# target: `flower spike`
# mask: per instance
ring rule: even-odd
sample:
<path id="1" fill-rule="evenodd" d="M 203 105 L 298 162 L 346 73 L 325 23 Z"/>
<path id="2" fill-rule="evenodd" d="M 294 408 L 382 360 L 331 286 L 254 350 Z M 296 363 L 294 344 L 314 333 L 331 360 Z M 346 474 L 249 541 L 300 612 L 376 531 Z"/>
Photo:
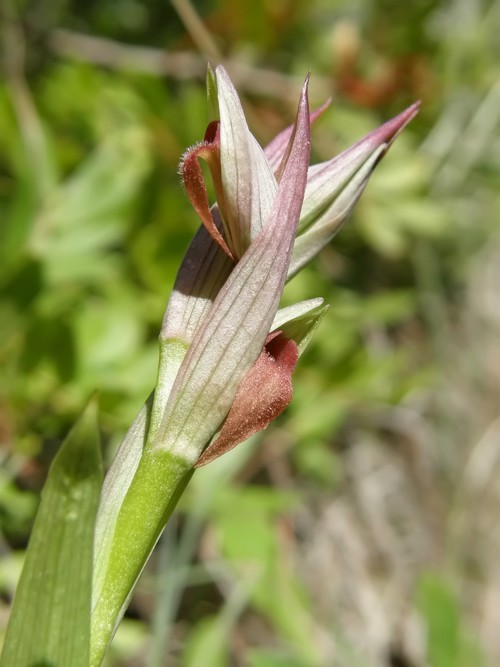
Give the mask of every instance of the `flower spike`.
<path id="1" fill-rule="evenodd" d="M 197 332 L 177 374 L 153 447 L 166 449 L 176 456 L 195 463 L 204 447 L 219 427 L 232 405 L 237 387 L 259 356 L 277 310 L 288 271 L 294 239 L 306 186 L 310 147 L 310 131 L 306 80 L 300 98 L 293 144 L 280 186 L 263 229 L 252 242 L 218 294 Z"/>

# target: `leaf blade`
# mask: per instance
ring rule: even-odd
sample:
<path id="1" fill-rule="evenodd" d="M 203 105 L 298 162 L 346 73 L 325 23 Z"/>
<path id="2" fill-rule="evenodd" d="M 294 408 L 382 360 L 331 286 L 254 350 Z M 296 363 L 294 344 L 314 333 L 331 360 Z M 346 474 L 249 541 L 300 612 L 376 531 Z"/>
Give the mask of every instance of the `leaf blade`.
<path id="1" fill-rule="evenodd" d="M 102 479 L 102 468 L 95 402 L 91 402 L 64 442 L 51 467 L 42 495 L 23 570 L 16 594 L 0 664 L 4 667 L 14 665 L 30 667 L 38 665 L 86 667 L 89 661 L 90 641 L 90 615 L 94 526 Z"/>

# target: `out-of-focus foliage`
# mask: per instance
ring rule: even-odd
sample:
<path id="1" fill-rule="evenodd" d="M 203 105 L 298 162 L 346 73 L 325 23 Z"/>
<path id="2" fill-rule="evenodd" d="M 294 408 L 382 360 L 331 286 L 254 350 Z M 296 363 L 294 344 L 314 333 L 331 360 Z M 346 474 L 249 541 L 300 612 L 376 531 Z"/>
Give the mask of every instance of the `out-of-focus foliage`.
<path id="1" fill-rule="evenodd" d="M 2 628 L 48 465 L 91 392 L 98 388 L 107 460 L 152 387 L 157 363 L 156 336 L 180 259 L 198 223 L 180 186 L 176 163 L 186 147 L 202 138 L 207 120 L 203 78 L 207 53 L 220 53 L 244 100 L 250 124 L 263 144 L 291 120 L 302 76 L 311 69 L 313 105 L 333 94 L 333 106 L 313 128 L 312 151 L 315 161 L 328 158 L 419 97 L 423 110 L 383 160 L 350 221 L 317 260 L 286 287 L 286 302 L 321 295 L 332 305 L 296 371 L 292 406 L 267 433 L 196 473 L 181 506 L 142 581 L 109 659 L 109 666 L 143 665 L 288 667 L 429 665 L 433 667 L 492 665 L 500 663 L 498 539 L 500 442 L 499 402 L 500 166 L 500 9 L 497 1 L 293 0 L 270 2 L 206 0 L 195 5 L 208 33 L 204 34 L 188 17 L 185 2 L 144 4 L 133 0 L 79 3 L 25 0 L 2 9 L 3 76 L 0 87 L 0 435 L 3 469 L 0 478 Z"/>

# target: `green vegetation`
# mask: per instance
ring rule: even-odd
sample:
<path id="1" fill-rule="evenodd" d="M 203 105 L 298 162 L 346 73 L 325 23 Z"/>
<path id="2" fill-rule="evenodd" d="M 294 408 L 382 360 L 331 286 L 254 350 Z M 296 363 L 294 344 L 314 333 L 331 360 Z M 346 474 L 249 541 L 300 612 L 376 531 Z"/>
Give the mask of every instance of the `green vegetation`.
<path id="1" fill-rule="evenodd" d="M 500 655 L 496 598 L 500 595 L 497 532 L 500 509 L 499 343 L 500 281 L 500 141 L 500 5 L 491 1 L 431 0 L 427 2 L 294 0 L 272 3 L 207 1 L 196 3 L 206 34 L 184 13 L 186 2 L 144 4 L 133 0 L 65 4 L 44 1 L 12 3 L 2 11 L 3 77 L 0 87 L 0 437 L 3 467 L 0 476 L 2 633 L 48 467 L 91 395 L 99 391 L 99 419 L 106 463 L 154 384 L 157 365 L 157 334 L 177 268 L 198 221 L 179 183 L 177 164 L 184 149 L 202 138 L 206 125 L 205 65 L 208 57 L 223 56 L 241 95 L 252 128 L 262 144 L 291 121 L 302 76 L 311 69 L 311 103 L 316 107 L 333 94 L 333 107 L 313 126 L 312 161 L 327 159 L 420 97 L 423 109 L 383 160 L 350 220 L 329 247 L 285 289 L 286 304 L 321 294 L 331 306 L 295 371 L 293 404 L 265 433 L 197 472 L 143 576 L 107 662 L 108 666 L 304 667 L 414 665 L 461 667 L 497 665 Z"/>

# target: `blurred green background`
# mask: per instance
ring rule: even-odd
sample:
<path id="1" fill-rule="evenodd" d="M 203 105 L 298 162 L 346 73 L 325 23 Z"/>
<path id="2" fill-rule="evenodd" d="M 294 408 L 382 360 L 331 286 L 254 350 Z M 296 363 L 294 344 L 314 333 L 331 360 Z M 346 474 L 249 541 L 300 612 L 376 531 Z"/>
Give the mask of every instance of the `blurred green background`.
<path id="1" fill-rule="evenodd" d="M 90 394 L 98 388 L 107 461 L 154 383 L 157 360 L 156 336 L 179 262 L 198 223 L 182 189 L 176 167 L 184 149 L 202 138 L 206 123 L 205 71 L 207 59 L 224 61 L 239 90 L 254 133 L 263 144 L 293 119 L 295 103 L 305 72 L 312 70 L 312 105 L 333 95 L 333 106 L 313 128 L 312 160 L 326 160 L 416 99 L 423 99 L 422 111 L 380 165 L 350 221 L 332 244 L 286 288 L 285 301 L 321 296 L 332 305 L 294 375 L 294 403 L 267 432 L 197 473 L 143 577 L 109 658 L 108 667 L 362 667 L 473 667 L 500 664 L 500 224 L 500 3 L 490 0 L 267 0 L 140 2 L 136 0 L 14 0 L 1 4 L 2 78 L 0 85 L 0 471 L 0 628 L 3 632 L 42 484 L 54 454 Z"/>

